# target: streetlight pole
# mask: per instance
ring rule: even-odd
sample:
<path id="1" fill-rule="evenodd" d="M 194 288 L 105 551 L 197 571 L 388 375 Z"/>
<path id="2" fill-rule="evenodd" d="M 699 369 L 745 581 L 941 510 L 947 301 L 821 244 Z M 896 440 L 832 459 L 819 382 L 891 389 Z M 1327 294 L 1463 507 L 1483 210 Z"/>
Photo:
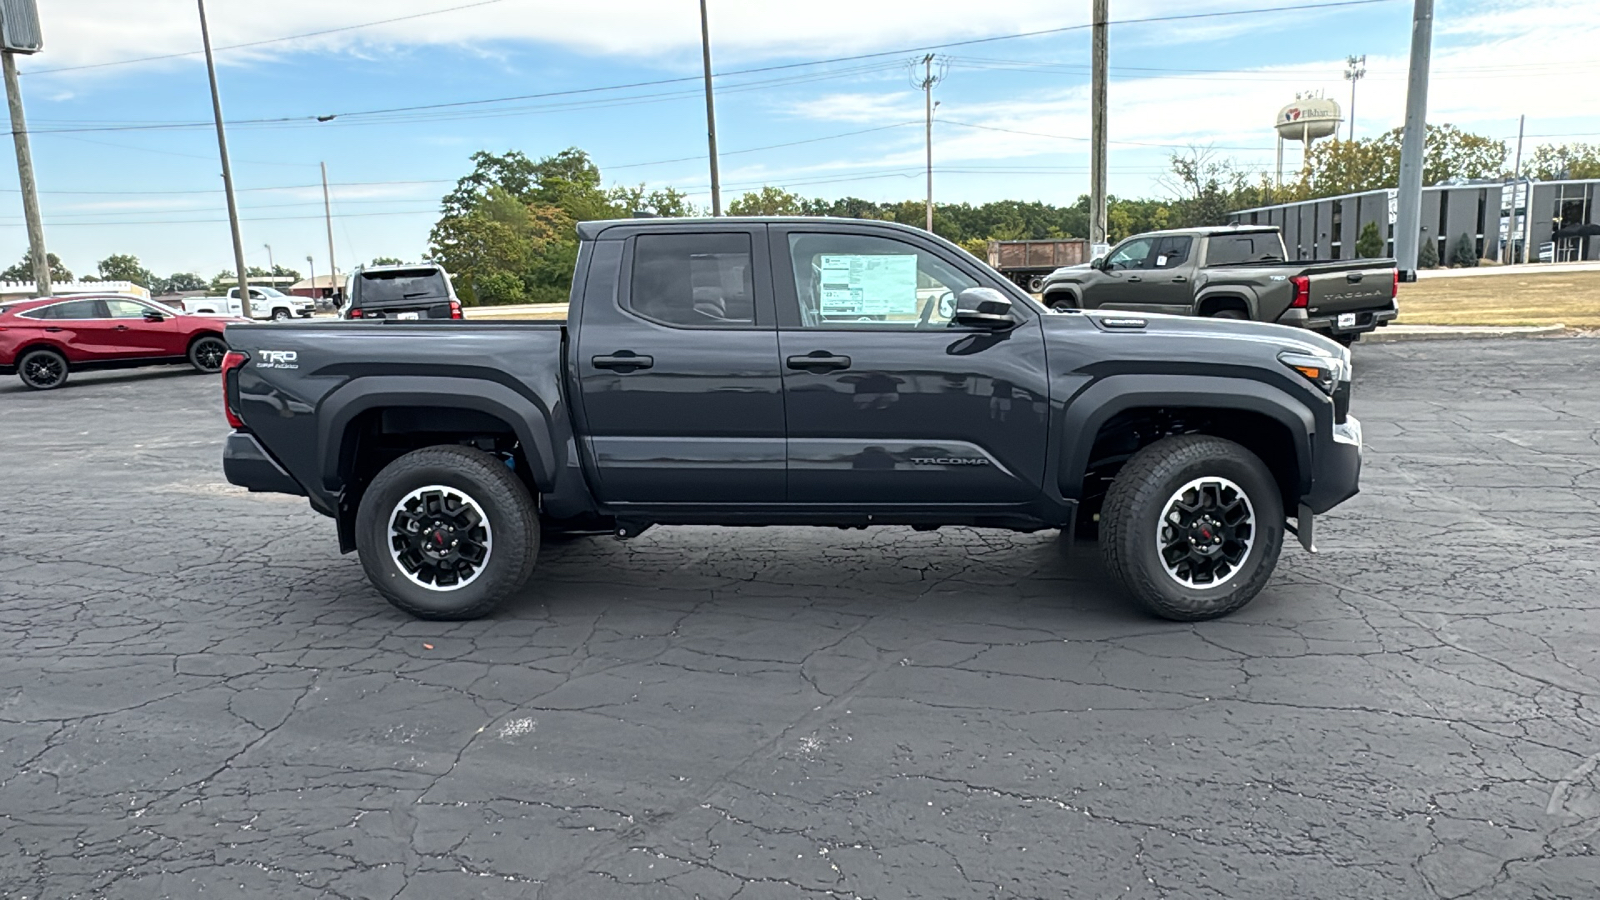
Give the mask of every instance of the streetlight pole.
<path id="1" fill-rule="evenodd" d="M 1365 76 L 1366 54 L 1359 57 L 1352 55 L 1347 58 L 1347 68 L 1343 76 L 1351 83 L 1351 95 L 1349 111 L 1349 141 L 1354 142 L 1356 95 L 1356 82 Z"/>
<path id="2" fill-rule="evenodd" d="M 274 260 L 272 248 L 270 244 L 263 244 L 269 255 L 269 265 L 268 269 L 269 277 L 276 277 L 276 268 Z"/>
<path id="3" fill-rule="evenodd" d="M 707 4 L 706 0 L 700 0 L 700 8 L 703 54 L 703 60 L 711 188 L 712 216 L 720 217 L 722 212 L 713 87 Z"/>
<path id="4" fill-rule="evenodd" d="M 325 161 L 321 165 L 323 191 L 325 204 L 325 218 L 330 258 L 330 290 L 333 296 L 335 305 L 339 306 L 340 297 L 336 282 L 337 269 L 334 250 L 334 239 L 331 220 L 331 203 Z"/>
<path id="5" fill-rule="evenodd" d="M 1426 133 L 1426 116 L 1433 16 L 1433 0 L 1415 0 L 1405 121 L 1402 141 L 1397 204 L 1395 241 L 1397 264 L 1402 271 L 1414 272 L 1417 265 L 1421 208 L 1421 194 Z"/>
<path id="6" fill-rule="evenodd" d="M 311 292 L 314 302 L 320 298 L 316 283 L 315 275 L 314 260 L 312 255 L 308 254 L 306 257 L 310 274 L 310 282 Z"/>
<path id="7" fill-rule="evenodd" d="M 210 86 L 223 180 L 231 228 L 242 316 L 248 319 L 251 315 L 247 273 L 237 206 L 226 140 L 223 116 L 205 8 L 205 0 L 197 0 L 203 42 Z"/>

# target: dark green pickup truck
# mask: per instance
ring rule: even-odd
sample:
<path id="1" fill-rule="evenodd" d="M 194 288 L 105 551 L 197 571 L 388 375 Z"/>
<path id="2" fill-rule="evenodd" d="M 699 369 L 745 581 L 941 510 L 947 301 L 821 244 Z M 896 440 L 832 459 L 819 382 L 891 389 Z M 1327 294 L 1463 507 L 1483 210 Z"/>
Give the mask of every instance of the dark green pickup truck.
<path id="1" fill-rule="evenodd" d="M 1053 308 L 1109 309 L 1260 321 L 1312 329 L 1347 345 L 1396 318 L 1399 275 L 1394 259 L 1288 261 L 1278 228 L 1227 226 L 1150 232 L 1129 237 L 1089 264 L 1058 269 L 1045 278 L 1041 291 L 1045 304 Z"/>

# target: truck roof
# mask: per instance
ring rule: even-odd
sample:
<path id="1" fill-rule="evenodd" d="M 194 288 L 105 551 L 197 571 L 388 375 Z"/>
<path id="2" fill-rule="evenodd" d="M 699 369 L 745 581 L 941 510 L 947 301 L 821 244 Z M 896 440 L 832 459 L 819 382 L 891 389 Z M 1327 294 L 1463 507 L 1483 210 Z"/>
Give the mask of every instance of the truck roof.
<path id="1" fill-rule="evenodd" d="M 1174 235 L 1185 236 L 1206 236 L 1255 233 L 1278 233 L 1278 226 L 1265 225 L 1226 225 L 1224 226 L 1205 226 L 1186 228 L 1158 230 L 1138 233 L 1142 234 L 1168 236 Z"/>
<path id="2" fill-rule="evenodd" d="M 839 223 L 882 228 L 916 234 L 927 234 L 922 228 L 886 220 L 823 216 L 726 216 L 722 217 L 683 217 L 679 218 L 653 217 L 586 221 L 578 223 L 577 229 L 582 240 L 596 240 L 603 231 L 610 228 L 624 226 L 637 228 L 674 227 L 688 224 L 725 225 L 752 224 L 815 224 L 819 222 Z"/>

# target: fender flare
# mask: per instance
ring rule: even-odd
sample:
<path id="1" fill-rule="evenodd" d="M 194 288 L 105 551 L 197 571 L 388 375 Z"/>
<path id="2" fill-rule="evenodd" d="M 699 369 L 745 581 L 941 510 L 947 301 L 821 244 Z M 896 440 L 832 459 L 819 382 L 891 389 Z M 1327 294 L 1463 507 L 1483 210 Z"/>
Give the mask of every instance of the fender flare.
<path id="1" fill-rule="evenodd" d="M 1063 438 L 1055 482 L 1065 498 L 1081 499 L 1081 487 L 1100 428 L 1115 415 L 1129 409 L 1145 407 L 1175 407 L 1235 410 L 1266 415 L 1287 428 L 1295 445 L 1299 494 L 1303 496 L 1310 488 L 1313 474 L 1312 446 L 1317 424 L 1310 408 L 1278 388 L 1262 382 L 1238 377 L 1147 374 L 1108 375 L 1077 394 L 1065 408 L 1058 433 Z"/>
<path id="2" fill-rule="evenodd" d="M 1194 314 L 1198 315 L 1208 299 L 1219 296 L 1237 297 L 1243 301 L 1251 321 L 1259 321 L 1259 297 L 1253 289 L 1242 285 L 1223 285 L 1214 287 L 1205 287 L 1196 293 L 1193 303 Z"/>
<path id="3" fill-rule="evenodd" d="M 1082 308 L 1082 294 L 1078 285 L 1073 283 L 1060 283 L 1054 285 L 1046 284 L 1041 294 L 1041 300 L 1047 308 L 1052 306 L 1051 296 L 1065 294 L 1071 296 L 1074 308 Z"/>
<path id="4" fill-rule="evenodd" d="M 552 491 L 559 468 L 550 413 L 507 386 L 482 379 L 428 376 L 371 376 L 355 379 L 328 395 L 318 415 L 317 455 L 325 488 L 335 494 L 343 487 L 339 471 L 345 433 L 356 417 L 369 410 L 392 406 L 433 406 L 470 409 L 492 415 L 508 423 L 521 444 L 532 481 L 540 492 Z"/>

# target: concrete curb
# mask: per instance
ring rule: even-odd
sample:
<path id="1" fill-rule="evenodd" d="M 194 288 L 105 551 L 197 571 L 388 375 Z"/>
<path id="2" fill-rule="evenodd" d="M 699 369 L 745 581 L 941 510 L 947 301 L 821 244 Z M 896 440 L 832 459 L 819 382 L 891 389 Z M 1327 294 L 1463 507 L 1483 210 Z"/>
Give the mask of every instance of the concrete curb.
<path id="1" fill-rule="evenodd" d="M 1362 336 L 1361 343 L 1386 343 L 1429 340 L 1464 339 L 1493 339 L 1539 337 L 1558 335 L 1567 332 L 1565 324 L 1558 323 L 1550 325 L 1530 326 L 1456 326 L 1392 325 Z"/>

